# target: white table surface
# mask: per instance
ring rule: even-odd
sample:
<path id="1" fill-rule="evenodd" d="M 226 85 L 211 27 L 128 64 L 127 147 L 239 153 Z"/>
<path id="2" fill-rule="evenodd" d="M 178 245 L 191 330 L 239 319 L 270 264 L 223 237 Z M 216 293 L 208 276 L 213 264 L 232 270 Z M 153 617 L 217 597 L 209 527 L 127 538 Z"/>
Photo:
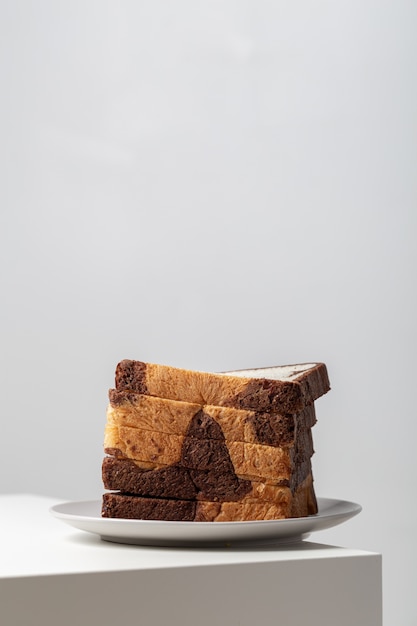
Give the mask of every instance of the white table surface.
<path id="1" fill-rule="evenodd" d="M 213 548 L 166 548 L 135 546 L 102 541 L 98 536 L 72 528 L 52 516 L 48 510 L 59 500 L 33 495 L 0 495 L 0 601 L 2 626 L 72 626 L 76 624 L 90 626 L 112 626 L 121 619 L 147 626 L 161 626 L 166 623 L 181 626 L 248 626 L 277 623 L 277 615 L 283 616 L 285 626 L 295 626 L 308 622 L 310 626 L 382 626 L 381 556 L 370 552 L 324 545 L 305 540 L 299 544 Z"/>
<path id="2" fill-rule="evenodd" d="M 164 548 L 126 545 L 104 542 L 98 536 L 75 529 L 55 518 L 49 512 L 49 508 L 60 500 L 33 495 L 1 495 L 0 500 L 0 515 L 2 531 L 0 538 L 0 548 L 2 556 L 0 563 L 0 577 L 29 576 L 112 571 L 210 565 L 221 563 L 228 564 L 297 560 L 325 559 L 344 557 L 360 557 L 369 554 L 363 551 L 317 544 L 310 541 L 284 546 L 245 547 L 205 548 Z"/>

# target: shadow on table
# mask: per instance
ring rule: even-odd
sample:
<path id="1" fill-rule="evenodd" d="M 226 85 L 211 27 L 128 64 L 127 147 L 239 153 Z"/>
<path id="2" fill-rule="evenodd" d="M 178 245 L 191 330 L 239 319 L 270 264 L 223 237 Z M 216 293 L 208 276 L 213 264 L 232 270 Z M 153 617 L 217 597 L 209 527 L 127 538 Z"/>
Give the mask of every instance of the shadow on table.
<path id="1" fill-rule="evenodd" d="M 78 532 L 68 535 L 67 541 L 82 546 L 96 546 L 105 547 L 109 550 L 116 549 L 132 550 L 137 549 L 155 550 L 166 549 L 174 551 L 179 550 L 229 552 L 261 552 L 302 552 L 316 550 L 330 550 L 340 547 L 337 546 L 311 542 L 306 540 L 286 543 L 269 541 L 270 542 L 241 542 L 203 543 L 192 545 L 186 545 L 182 546 L 176 545 L 148 545 L 125 543 L 101 539 L 101 537 L 95 534 Z"/>

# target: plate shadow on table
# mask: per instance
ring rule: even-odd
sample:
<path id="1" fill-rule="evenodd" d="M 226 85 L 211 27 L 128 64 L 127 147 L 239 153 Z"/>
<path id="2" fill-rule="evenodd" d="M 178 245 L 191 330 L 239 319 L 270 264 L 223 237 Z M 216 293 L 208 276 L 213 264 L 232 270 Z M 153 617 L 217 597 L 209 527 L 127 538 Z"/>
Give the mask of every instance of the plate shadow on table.
<path id="1" fill-rule="evenodd" d="M 337 546 L 311 542 L 306 540 L 290 542 L 286 543 L 270 541 L 266 542 L 222 542 L 218 544 L 208 543 L 202 543 L 194 545 L 184 546 L 159 546 L 131 544 L 115 542 L 104 540 L 98 535 L 91 533 L 75 532 L 77 533 L 71 533 L 66 537 L 66 541 L 81 546 L 87 546 L 105 548 L 109 550 L 120 549 L 125 550 L 140 549 L 144 549 L 152 551 L 159 550 L 168 550 L 173 551 L 180 550 L 222 552 L 231 552 L 235 551 L 242 552 L 293 552 L 317 550 L 330 550 L 340 547 Z"/>

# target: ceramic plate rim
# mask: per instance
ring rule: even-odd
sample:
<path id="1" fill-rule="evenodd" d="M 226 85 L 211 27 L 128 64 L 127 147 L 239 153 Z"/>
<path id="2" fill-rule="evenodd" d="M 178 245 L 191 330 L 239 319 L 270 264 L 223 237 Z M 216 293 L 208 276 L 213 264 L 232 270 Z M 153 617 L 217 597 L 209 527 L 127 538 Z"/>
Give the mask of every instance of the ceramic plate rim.
<path id="1" fill-rule="evenodd" d="M 351 501 L 317 497 L 319 512 L 313 516 L 276 520 L 221 522 L 166 521 L 158 520 L 141 520 L 102 518 L 100 514 L 102 500 L 87 500 L 63 502 L 50 507 L 49 511 L 56 518 L 80 530 L 99 535 L 102 539 L 122 543 L 162 546 L 185 546 L 195 544 L 212 544 L 216 542 L 240 542 L 273 541 L 278 542 L 299 541 L 308 536 L 311 532 L 324 530 L 342 523 L 356 515 L 362 510 L 362 506 Z M 84 515 L 73 511 L 81 508 L 88 509 L 96 506 L 97 514 Z"/>

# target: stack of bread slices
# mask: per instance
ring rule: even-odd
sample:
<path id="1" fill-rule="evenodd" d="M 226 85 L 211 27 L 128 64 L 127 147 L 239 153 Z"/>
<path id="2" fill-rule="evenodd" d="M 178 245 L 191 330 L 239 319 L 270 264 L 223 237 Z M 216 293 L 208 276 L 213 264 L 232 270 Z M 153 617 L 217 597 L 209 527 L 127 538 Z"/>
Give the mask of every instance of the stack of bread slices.
<path id="1" fill-rule="evenodd" d="M 104 446 L 106 455 L 102 465 L 103 484 L 107 491 L 103 496 L 102 517 L 116 518 L 187 521 L 242 521 L 280 519 L 311 515 L 317 512 L 311 463 L 313 453 L 312 428 L 316 421 L 314 401 L 330 389 L 326 367 L 322 362 L 220 373 L 207 373 L 125 359 L 117 365 L 115 388 L 110 390 Z"/>

